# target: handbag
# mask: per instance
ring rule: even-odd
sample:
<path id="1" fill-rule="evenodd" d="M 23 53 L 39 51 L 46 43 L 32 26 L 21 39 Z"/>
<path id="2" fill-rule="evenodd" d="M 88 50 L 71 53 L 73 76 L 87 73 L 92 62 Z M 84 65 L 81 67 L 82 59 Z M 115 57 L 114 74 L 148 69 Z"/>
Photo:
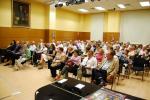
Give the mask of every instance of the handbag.
<path id="1" fill-rule="evenodd" d="M 87 75 L 87 71 L 85 67 L 86 66 L 82 66 L 82 75 Z"/>
<path id="2" fill-rule="evenodd" d="M 66 62 L 66 66 L 67 64 L 70 68 L 71 67 L 74 65 L 74 62 L 69 60 Z"/>
<path id="3" fill-rule="evenodd" d="M 61 63 L 55 62 L 54 61 L 51 65 L 51 67 L 55 67 L 59 65 Z"/>

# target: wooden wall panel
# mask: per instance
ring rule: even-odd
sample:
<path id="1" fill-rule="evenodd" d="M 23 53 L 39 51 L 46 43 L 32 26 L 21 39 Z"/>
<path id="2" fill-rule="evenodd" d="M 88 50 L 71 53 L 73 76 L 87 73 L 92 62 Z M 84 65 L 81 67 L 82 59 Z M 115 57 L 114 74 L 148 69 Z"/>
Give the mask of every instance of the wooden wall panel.
<path id="1" fill-rule="evenodd" d="M 0 48 L 4 48 L 7 47 L 12 40 L 27 41 L 32 41 L 34 40 L 35 42 L 39 42 L 40 39 L 42 39 L 46 42 L 48 42 L 52 41 L 53 38 L 51 37 L 53 36 L 52 33 L 55 33 L 55 41 L 68 41 L 73 40 L 71 41 L 78 40 L 89 40 L 90 38 L 90 32 L 81 32 L 65 31 L 57 30 L 41 29 L 37 29 L 23 28 L 7 27 L 0 27 Z"/>
<path id="2" fill-rule="evenodd" d="M 118 32 L 104 32 L 103 35 L 103 41 L 107 42 L 105 41 L 109 42 L 114 41 L 119 41 L 120 35 L 120 33 Z"/>
<path id="3" fill-rule="evenodd" d="M 45 31 L 47 30 L 41 29 L 37 29 L 21 28 L 13 28 L 15 27 L 11 28 L 5 27 L 0 27 L 0 47 L 6 47 L 12 40 L 27 41 L 33 41 L 33 40 L 37 42 L 41 39 L 45 40 L 45 36 L 46 32 Z"/>
<path id="4" fill-rule="evenodd" d="M 79 38 L 78 36 L 79 40 L 85 40 L 83 41 L 87 40 L 90 40 L 90 32 L 79 32 Z"/>
<path id="5" fill-rule="evenodd" d="M 50 42 L 53 38 L 53 34 L 55 38 L 55 41 L 68 41 L 73 40 L 71 41 L 78 40 L 89 40 L 90 38 L 90 32 L 80 32 L 66 31 L 54 30 L 50 30 L 50 38 L 49 36 L 50 40 Z"/>

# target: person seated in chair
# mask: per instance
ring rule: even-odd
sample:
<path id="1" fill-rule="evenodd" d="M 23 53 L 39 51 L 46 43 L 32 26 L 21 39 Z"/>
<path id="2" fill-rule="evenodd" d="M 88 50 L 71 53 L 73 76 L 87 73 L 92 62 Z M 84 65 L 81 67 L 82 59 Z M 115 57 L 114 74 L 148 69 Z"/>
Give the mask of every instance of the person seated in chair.
<path id="1" fill-rule="evenodd" d="M 43 69 L 44 65 L 44 62 L 48 62 L 48 45 L 46 44 L 43 45 L 43 51 L 42 49 L 40 59 L 38 64 L 38 66 L 39 64 L 38 69 Z"/>
<path id="2" fill-rule="evenodd" d="M 101 65 L 100 65 L 95 69 L 92 70 L 92 78 L 91 82 L 96 84 L 99 85 L 99 84 L 102 85 L 106 85 L 104 84 L 108 81 L 111 81 L 116 73 L 118 72 L 119 66 L 119 61 L 115 56 L 114 58 L 115 52 L 116 51 L 114 51 L 110 49 L 110 51 L 109 49 L 106 53 L 106 58 L 102 61 Z"/>
<path id="3" fill-rule="evenodd" d="M 56 70 L 61 69 L 63 68 L 65 64 L 66 56 L 64 52 L 63 53 L 63 48 L 61 47 L 59 47 L 55 56 L 53 60 L 48 60 L 48 67 L 50 70 L 52 78 L 56 79 L 54 78 L 57 76 L 56 71 Z"/>
<path id="4" fill-rule="evenodd" d="M 8 54 L 11 61 L 11 65 L 14 66 L 15 65 L 15 61 L 17 58 L 18 60 L 21 55 L 22 55 L 23 49 L 22 45 L 23 46 L 24 45 L 19 42 L 21 41 L 17 41 L 16 44 L 16 45 L 14 49 L 15 50 L 8 51 Z M 10 62 L 8 62 L 3 66 L 6 66 L 10 64 Z"/>
<path id="5" fill-rule="evenodd" d="M 16 65 L 17 65 L 15 69 L 16 70 L 22 69 L 20 68 L 24 66 L 21 66 L 31 59 L 31 52 L 29 48 L 29 45 L 25 46 L 27 47 L 23 47 L 25 48 L 24 52 L 20 57 L 17 61 L 16 59 Z"/>
<path id="6" fill-rule="evenodd" d="M 71 72 L 76 76 L 77 74 L 77 70 L 81 62 L 81 56 L 79 56 L 79 54 L 78 50 L 74 50 L 72 57 L 67 61 L 60 74 L 59 76 L 58 74 L 57 78 L 58 80 L 61 76 L 62 75 L 66 74 L 65 75 L 65 78 L 68 77 L 68 71 Z"/>
<path id="7" fill-rule="evenodd" d="M 81 81 L 82 76 L 91 76 L 92 74 L 92 69 L 97 67 L 97 61 L 96 57 L 93 56 L 94 52 L 91 50 L 89 50 L 88 53 L 87 57 L 84 58 L 78 71 L 78 77 Z"/>

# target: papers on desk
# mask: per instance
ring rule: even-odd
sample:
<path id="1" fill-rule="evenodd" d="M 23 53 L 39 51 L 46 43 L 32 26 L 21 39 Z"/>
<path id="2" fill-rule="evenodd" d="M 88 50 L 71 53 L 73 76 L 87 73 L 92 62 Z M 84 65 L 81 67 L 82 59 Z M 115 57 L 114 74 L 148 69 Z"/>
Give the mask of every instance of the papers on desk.
<path id="1" fill-rule="evenodd" d="M 67 81 L 69 79 L 63 79 L 57 82 L 60 83 L 61 83 L 61 84 Z"/>
<path id="2" fill-rule="evenodd" d="M 81 84 L 77 84 L 75 87 L 79 89 L 81 89 L 85 87 L 85 85 Z"/>

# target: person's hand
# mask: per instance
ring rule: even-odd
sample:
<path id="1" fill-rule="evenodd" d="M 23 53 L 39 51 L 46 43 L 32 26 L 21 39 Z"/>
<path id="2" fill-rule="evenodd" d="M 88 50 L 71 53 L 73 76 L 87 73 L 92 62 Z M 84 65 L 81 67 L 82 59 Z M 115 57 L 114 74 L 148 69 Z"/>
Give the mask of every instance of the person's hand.
<path id="1" fill-rule="evenodd" d="M 108 81 L 113 79 L 113 75 L 108 75 L 107 78 Z"/>
<path id="2" fill-rule="evenodd" d="M 55 60 L 56 63 L 57 61 L 57 63 L 61 61 L 59 60 Z"/>

